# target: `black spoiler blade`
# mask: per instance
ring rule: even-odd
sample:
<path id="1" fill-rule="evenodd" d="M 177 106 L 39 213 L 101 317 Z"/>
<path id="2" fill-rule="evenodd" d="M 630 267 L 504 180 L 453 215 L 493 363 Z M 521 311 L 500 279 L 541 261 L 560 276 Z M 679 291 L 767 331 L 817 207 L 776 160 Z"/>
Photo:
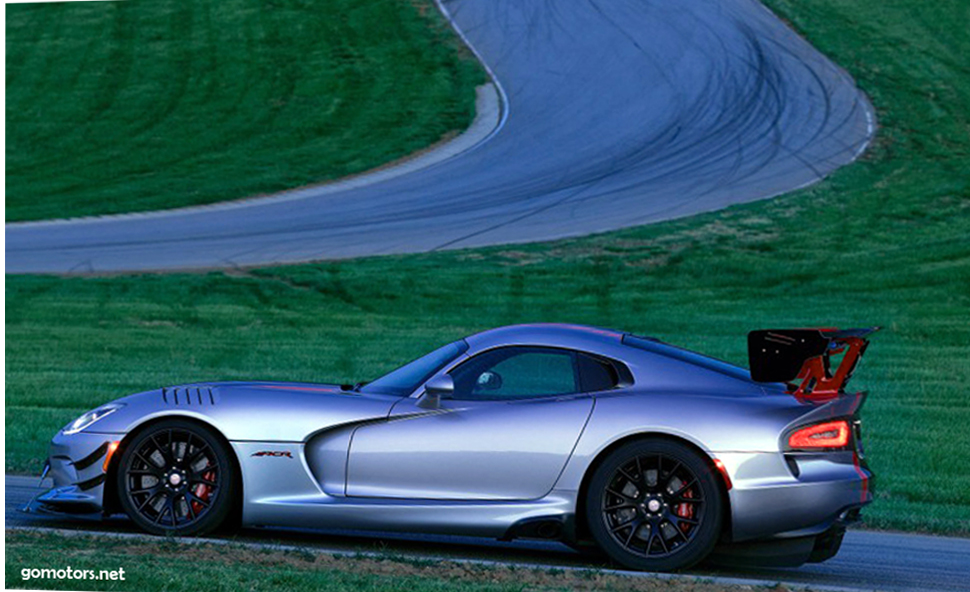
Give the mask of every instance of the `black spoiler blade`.
<path id="1" fill-rule="evenodd" d="M 868 345 L 867 336 L 876 331 L 878 327 L 839 330 L 832 328 L 780 329 L 751 331 L 748 336 L 748 348 L 751 377 L 758 382 L 785 382 L 801 381 L 801 385 L 792 385 L 792 392 L 805 396 L 836 396 L 842 392 L 856 365 Z M 833 372 L 830 365 L 830 355 L 845 353 L 837 369 Z"/>

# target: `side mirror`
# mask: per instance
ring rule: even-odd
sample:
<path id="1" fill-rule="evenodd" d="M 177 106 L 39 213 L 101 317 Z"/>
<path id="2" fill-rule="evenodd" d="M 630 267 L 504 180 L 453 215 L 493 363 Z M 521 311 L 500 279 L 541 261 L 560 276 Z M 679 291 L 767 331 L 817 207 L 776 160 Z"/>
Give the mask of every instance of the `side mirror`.
<path id="1" fill-rule="evenodd" d="M 453 378 L 449 375 L 445 374 L 433 378 L 426 383 L 425 388 L 425 392 L 417 402 L 417 406 L 424 409 L 439 409 L 441 398 L 450 396 L 454 391 L 454 383 Z"/>

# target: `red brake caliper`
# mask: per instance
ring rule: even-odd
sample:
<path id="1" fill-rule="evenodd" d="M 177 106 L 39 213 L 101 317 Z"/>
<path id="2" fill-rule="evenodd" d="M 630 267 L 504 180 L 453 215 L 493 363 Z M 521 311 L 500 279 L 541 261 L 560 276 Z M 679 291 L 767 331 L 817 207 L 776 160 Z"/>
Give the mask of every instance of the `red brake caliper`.
<path id="1" fill-rule="evenodd" d="M 196 497 L 205 502 L 208 502 L 211 492 L 210 486 L 205 484 L 199 484 L 194 487 L 193 493 Z M 202 504 L 197 501 L 193 501 L 192 504 L 193 511 L 197 514 L 201 512 L 203 508 Z M 215 476 L 215 471 L 210 471 L 203 474 L 203 478 L 208 481 L 214 482 Z"/>
<path id="2" fill-rule="evenodd" d="M 675 507 L 675 513 L 682 518 L 692 519 L 694 515 L 694 504 L 682 503 Z M 685 523 L 681 523 L 680 528 L 685 534 L 691 526 Z M 693 498 L 692 490 L 689 490 L 683 493 L 683 498 Z"/>

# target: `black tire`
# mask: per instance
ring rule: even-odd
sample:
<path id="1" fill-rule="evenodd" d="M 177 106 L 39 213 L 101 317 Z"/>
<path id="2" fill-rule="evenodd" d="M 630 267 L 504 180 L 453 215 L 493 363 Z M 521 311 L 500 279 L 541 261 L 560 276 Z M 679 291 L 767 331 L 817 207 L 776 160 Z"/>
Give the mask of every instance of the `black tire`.
<path id="1" fill-rule="evenodd" d="M 688 446 L 669 440 L 654 438 L 639 440 L 623 445 L 608 455 L 595 469 L 586 496 L 586 520 L 594 539 L 609 557 L 628 568 L 651 571 L 668 571 L 687 568 L 701 561 L 712 551 L 721 530 L 723 507 L 716 475 L 708 462 Z"/>
<path id="2" fill-rule="evenodd" d="M 166 419 L 144 429 L 125 445 L 117 470 L 116 486 L 121 506 L 131 519 L 143 529 L 153 534 L 183 536 L 205 534 L 218 528 L 226 519 L 232 509 L 237 490 L 237 475 L 229 451 L 213 431 L 197 423 L 180 419 Z"/>

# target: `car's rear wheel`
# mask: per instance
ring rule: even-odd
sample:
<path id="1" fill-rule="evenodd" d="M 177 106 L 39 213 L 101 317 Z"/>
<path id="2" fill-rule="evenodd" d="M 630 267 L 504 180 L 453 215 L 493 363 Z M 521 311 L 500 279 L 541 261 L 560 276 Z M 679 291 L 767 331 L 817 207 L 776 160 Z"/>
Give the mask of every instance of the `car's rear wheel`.
<path id="1" fill-rule="evenodd" d="M 224 521 L 230 512 L 236 492 L 235 469 L 225 445 L 211 430 L 191 421 L 172 419 L 153 424 L 135 436 L 124 448 L 117 472 L 118 497 L 124 510 L 142 529 L 155 534 L 180 535 L 196 535 L 212 531 Z"/>
<path id="2" fill-rule="evenodd" d="M 705 459 L 685 445 L 662 439 L 644 439 L 625 444 L 609 454 L 595 470 L 586 496 L 586 516 L 591 533 L 598 544 L 612 559 L 629 568 L 654 571 L 666 571 L 686 568 L 704 559 L 712 550 L 720 531 L 723 510 L 715 473 Z"/>

